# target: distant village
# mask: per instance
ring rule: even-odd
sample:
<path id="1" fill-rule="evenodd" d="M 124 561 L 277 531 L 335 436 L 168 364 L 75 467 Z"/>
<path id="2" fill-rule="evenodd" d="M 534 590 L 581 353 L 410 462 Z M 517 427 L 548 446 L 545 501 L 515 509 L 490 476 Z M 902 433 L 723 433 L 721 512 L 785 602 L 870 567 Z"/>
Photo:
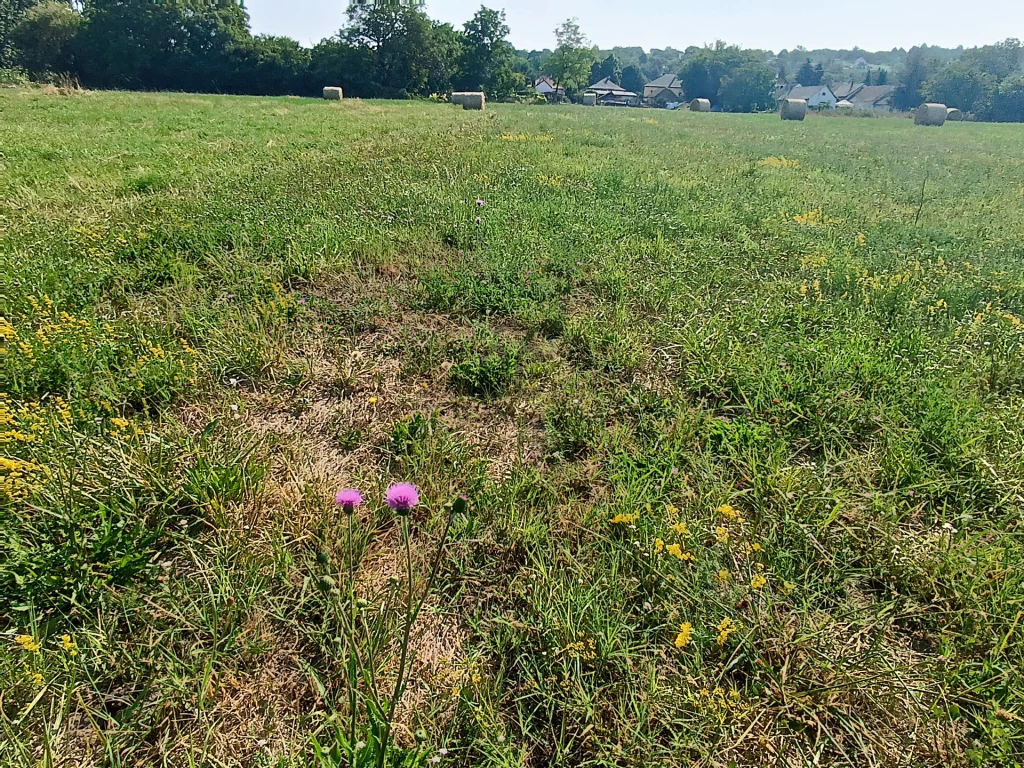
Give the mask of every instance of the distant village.
<path id="1" fill-rule="evenodd" d="M 774 94 L 777 103 L 790 99 L 805 101 L 808 109 L 841 109 L 891 111 L 894 87 L 887 84 L 873 85 L 851 81 L 836 84 L 806 86 L 799 84 L 777 83 Z M 650 107 L 654 108 L 677 109 L 686 102 L 681 81 L 677 75 L 667 74 L 644 84 L 642 94 L 627 90 L 607 76 L 594 82 L 582 92 L 582 104 L 592 106 Z M 558 102 L 565 99 L 565 91 L 550 78 L 545 76 L 534 81 L 535 92 L 547 101 Z M 711 107 L 709 111 L 718 111 L 720 107 Z M 855 66 L 862 69 L 862 59 Z"/>

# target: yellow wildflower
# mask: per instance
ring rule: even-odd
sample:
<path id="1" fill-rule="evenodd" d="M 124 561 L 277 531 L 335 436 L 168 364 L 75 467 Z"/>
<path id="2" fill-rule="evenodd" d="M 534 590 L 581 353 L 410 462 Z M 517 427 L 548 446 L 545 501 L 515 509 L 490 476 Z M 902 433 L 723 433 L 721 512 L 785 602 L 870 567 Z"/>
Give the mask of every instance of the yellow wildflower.
<path id="1" fill-rule="evenodd" d="M 731 572 L 726 569 L 720 569 L 717 574 L 717 579 L 718 583 L 722 584 L 726 584 L 731 580 L 732 576 Z"/>
<path id="2" fill-rule="evenodd" d="M 638 518 L 638 514 L 634 513 L 627 514 L 617 513 L 611 522 L 614 524 L 632 524 L 636 522 Z"/>
<path id="3" fill-rule="evenodd" d="M 690 643 L 692 638 L 693 630 L 691 623 L 685 622 L 680 625 L 679 631 L 675 639 L 674 644 L 676 648 L 681 649 Z"/>
<path id="4" fill-rule="evenodd" d="M 717 510 L 718 514 L 728 520 L 735 520 L 738 516 L 737 510 L 729 504 L 722 504 Z"/>
<path id="5" fill-rule="evenodd" d="M 679 509 L 673 505 L 670 504 L 666 506 L 666 511 L 668 514 L 673 516 L 679 514 Z"/>
<path id="6" fill-rule="evenodd" d="M 32 683 L 37 687 L 43 687 L 44 679 L 41 673 L 36 672 L 31 675 Z"/>
<path id="7" fill-rule="evenodd" d="M 682 561 L 690 561 L 694 559 L 692 553 L 682 551 L 681 544 L 675 543 L 666 546 L 666 552 L 671 555 Z"/>
<path id="8" fill-rule="evenodd" d="M 719 634 L 717 640 L 718 646 L 724 646 L 732 635 L 740 629 L 740 625 L 727 616 L 717 627 Z"/>
<path id="9" fill-rule="evenodd" d="M 125 419 L 119 417 L 115 417 L 110 420 L 113 426 L 118 429 L 127 429 L 131 424 Z"/>
<path id="10" fill-rule="evenodd" d="M 678 535 L 685 535 L 689 532 L 685 522 L 678 522 L 671 527 L 672 531 Z"/>
<path id="11" fill-rule="evenodd" d="M 759 573 L 754 575 L 752 579 L 750 584 L 751 588 L 755 590 L 759 590 L 763 588 L 767 583 L 767 579 L 763 575 Z"/>
<path id="12" fill-rule="evenodd" d="M 718 542 L 724 544 L 728 543 L 730 536 L 729 531 L 725 527 L 719 526 L 715 528 L 715 532 L 716 538 Z"/>
<path id="13" fill-rule="evenodd" d="M 40 649 L 40 644 L 30 635 L 16 635 L 14 639 L 22 648 L 25 652 L 38 652 Z"/>
<path id="14" fill-rule="evenodd" d="M 801 225 L 808 226 L 816 226 L 823 222 L 823 218 L 821 209 L 815 209 L 802 214 L 797 214 L 792 217 L 794 221 Z"/>
<path id="15" fill-rule="evenodd" d="M 69 653 L 69 655 L 73 657 L 78 655 L 77 645 L 70 635 L 65 634 L 61 636 L 61 641 L 63 649 Z"/>
<path id="16" fill-rule="evenodd" d="M 655 543 L 655 550 L 658 554 L 663 551 L 665 547 L 664 541 L 660 538 L 656 538 Z"/>
<path id="17" fill-rule="evenodd" d="M 788 595 L 792 593 L 796 588 L 796 584 L 787 581 L 782 584 L 781 590 L 784 595 Z"/>

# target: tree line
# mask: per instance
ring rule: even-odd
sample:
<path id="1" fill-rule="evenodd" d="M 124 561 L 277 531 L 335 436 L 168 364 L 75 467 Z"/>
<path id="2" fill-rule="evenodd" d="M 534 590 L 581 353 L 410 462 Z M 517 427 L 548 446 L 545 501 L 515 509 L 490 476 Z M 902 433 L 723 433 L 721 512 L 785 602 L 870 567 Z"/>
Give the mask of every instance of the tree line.
<path id="1" fill-rule="evenodd" d="M 1024 122 L 1024 47 L 1018 39 L 1010 38 L 1000 43 L 964 50 L 958 58 L 946 61 L 929 54 L 927 47 L 911 48 L 900 70 L 899 81 L 893 95 L 894 108 L 904 110 L 911 109 L 924 101 L 940 102 L 975 114 L 978 120 L 989 121 Z"/>
<path id="2" fill-rule="evenodd" d="M 349 96 L 368 98 L 409 98 L 456 90 L 483 90 L 500 99 L 526 87 L 529 63 L 517 57 L 507 38 L 509 31 L 503 12 L 483 7 L 460 30 L 432 19 L 415 6 L 398 3 L 351 4 L 346 26 L 310 49 L 287 37 L 250 34 L 248 14 L 238 0 L 82 0 L 72 3 L 55 0 L 0 0 L 0 67 L 21 67 L 37 80 L 64 73 L 89 88 L 193 91 L 261 95 L 318 95 L 324 85 L 341 86 Z"/>
<path id="3" fill-rule="evenodd" d="M 532 95 L 532 83 L 539 75 L 549 75 L 565 89 L 569 99 L 577 98 L 589 84 L 606 77 L 639 94 L 645 83 L 667 73 L 679 75 L 684 99 L 706 98 L 723 111 L 755 111 L 773 108 L 776 83 L 787 81 L 787 68 L 807 52 L 803 49 L 777 54 L 718 43 L 711 46 L 645 51 L 639 48 L 617 48 L 605 53 L 590 45 L 575 19 L 566 21 L 556 29 L 554 50 L 522 52 L 510 45 L 504 12 L 482 6 L 460 29 L 432 19 L 414 3 L 366 1 L 349 6 L 346 26 L 310 49 L 285 36 L 251 35 L 248 13 L 237 0 L 0 0 L 0 68 L 18 68 L 41 80 L 63 74 L 90 88 L 193 91 L 263 95 L 318 95 L 324 85 L 340 85 L 348 96 L 367 98 L 416 98 L 458 90 L 483 90 L 493 99 Z M 926 100 L 939 101 L 975 114 L 977 119 L 1024 121 L 1024 52 L 1019 41 L 1010 38 L 1002 43 L 965 50 L 919 47 L 882 54 L 865 54 L 879 65 L 865 74 L 867 83 L 894 85 L 893 106 L 906 111 Z M 807 85 L 836 82 L 843 68 L 835 58 L 814 63 L 808 54 L 789 79 Z"/>

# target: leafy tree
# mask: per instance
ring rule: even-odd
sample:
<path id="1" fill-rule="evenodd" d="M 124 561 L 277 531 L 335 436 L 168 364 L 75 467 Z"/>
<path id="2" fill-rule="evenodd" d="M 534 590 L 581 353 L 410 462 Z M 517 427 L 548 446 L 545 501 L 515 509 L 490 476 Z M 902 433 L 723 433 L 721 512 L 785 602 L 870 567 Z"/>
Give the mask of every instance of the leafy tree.
<path id="1" fill-rule="evenodd" d="M 370 83 L 365 75 L 372 67 L 372 51 L 368 48 L 351 45 L 339 35 L 323 40 L 315 46 L 310 53 L 310 76 L 313 82 L 321 87 L 328 85 L 343 87 L 344 95 L 363 98 L 371 98 L 377 95 L 375 83 Z"/>
<path id="2" fill-rule="evenodd" d="M 688 56 L 679 74 L 686 100 L 707 98 L 715 105 L 722 105 L 722 87 L 726 77 L 732 78 L 728 92 L 730 103 L 736 110 L 740 110 L 743 104 L 751 105 L 764 103 L 755 98 L 746 99 L 740 95 L 756 80 L 752 75 L 758 66 L 771 75 L 771 83 L 766 92 L 766 97 L 774 89 L 775 75 L 758 53 L 717 41 L 714 47 L 694 48 L 688 51 Z M 751 68 L 739 76 L 740 69 Z"/>
<path id="3" fill-rule="evenodd" d="M 865 85 L 870 86 L 871 84 L 871 70 L 869 67 L 866 71 L 864 82 Z"/>
<path id="4" fill-rule="evenodd" d="M 688 57 L 678 74 L 686 99 L 705 98 L 716 101 L 721 79 L 724 74 L 713 53 L 710 49 L 704 49 Z"/>
<path id="5" fill-rule="evenodd" d="M 718 97 L 725 112 L 750 112 L 770 109 L 773 101 L 772 95 L 777 76 L 769 66 L 756 61 L 749 61 L 722 78 Z"/>
<path id="6" fill-rule="evenodd" d="M 1013 74 L 1020 72 L 1024 61 L 1024 47 L 1018 39 L 1009 38 L 1002 42 L 990 45 L 965 50 L 960 59 L 962 63 L 994 77 L 998 80 L 1002 80 Z"/>
<path id="7" fill-rule="evenodd" d="M 84 7 L 84 22 L 76 45 L 80 75 L 85 84 L 98 87 L 196 91 L 203 92 L 224 90 L 231 79 L 234 48 L 249 39 L 248 16 L 243 7 L 233 3 L 211 3 L 204 0 L 179 0 L 175 2 L 139 2 L 135 0 L 87 0 Z"/>
<path id="8" fill-rule="evenodd" d="M 284 36 L 256 36 L 238 45 L 235 50 L 235 62 L 233 76 L 229 89 L 234 92 L 258 95 L 316 95 L 310 75 L 311 52 L 292 39 Z"/>
<path id="9" fill-rule="evenodd" d="M 1002 81 L 993 97 L 991 109 L 981 117 L 988 120 L 1011 122 L 1024 122 L 1024 75 L 1011 75 Z"/>
<path id="10" fill-rule="evenodd" d="M 357 94 L 365 92 L 379 97 L 400 98 L 448 90 L 460 52 L 454 49 L 459 39 L 450 26 L 434 22 L 418 8 L 395 3 L 353 4 L 348 9 L 349 24 L 341 33 L 341 39 L 365 54 L 359 58 L 366 64 Z"/>
<path id="11" fill-rule="evenodd" d="M 505 13 L 481 6 L 472 19 L 465 23 L 461 57 L 459 61 L 459 72 L 456 82 L 459 88 L 466 90 L 483 90 L 493 99 L 512 95 L 524 80 L 514 69 L 514 51 L 507 39 L 510 30 L 505 21 Z"/>
<path id="12" fill-rule="evenodd" d="M 28 9 L 35 5 L 38 0 L 0 0 L 0 67 L 13 67 L 18 64 L 16 48 L 12 38 L 12 34 L 23 18 Z"/>
<path id="13" fill-rule="evenodd" d="M 547 71 L 559 85 L 565 89 L 567 96 L 574 96 L 587 85 L 593 58 L 592 50 L 588 47 L 586 38 L 581 31 L 577 21 L 575 18 L 564 21 L 555 31 L 558 46 L 548 59 L 546 65 Z"/>
<path id="14" fill-rule="evenodd" d="M 935 73 L 922 87 L 922 95 L 925 100 L 939 102 L 967 111 L 986 111 L 991 106 L 991 102 L 999 84 L 995 76 L 979 69 L 971 64 L 961 60 L 947 64 Z"/>
<path id="15" fill-rule="evenodd" d="M 900 71 L 899 78 L 899 84 L 895 89 L 893 95 L 893 107 L 898 110 L 908 111 L 917 108 L 923 101 L 923 86 L 937 67 L 939 62 L 936 58 L 926 56 L 926 48 L 914 47 L 909 51 Z"/>
<path id="16" fill-rule="evenodd" d="M 887 70 L 880 68 L 877 73 L 876 78 L 876 85 L 886 85 L 888 82 L 888 74 Z"/>
<path id="17" fill-rule="evenodd" d="M 450 25 L 428 19 L 430 33 L 427 39 L 429 44 L 424 52 L 427 66 L 427 75 L 426 88 L 417 95 L 426 95 L 444 93 L 452 89 L 452 85 L 459 74 L 459 64 L 465 37 Z M 492 86 L 496 89 L 501 89 L 500 72 L 495 72 Z M 515 78 L 510 69 L 507 76 Z"/>
<path id="18" fill-rule="evenodd" d="M 810 85 L 822 85 L 824 81 L 825 72 L 824 67 L 820 61 L 819 63 L 815 65 L 814 72 L 814 82 L 807 84 Z"/>
<path id="19" fill-rule="evenodd" d="M 621 72 L 619 63 L 614 53 L 610 53 L 603 61 L 596 62 L 591 66 L 590 81 L 595 82 L 605 78 L 609 78 L 614 82 L 620 82 Z"/>
<path id="20" fill-rule="evenodd" d="M 620 83 L 624 89 L 640 94 L 642 94 L 645 81 L 643 74 L 637 66 L 633 65 L 629 65 L 622 70 Z"/>
<path id="21" fill-rule="evenodd" d="M 800 67 L 796 74 L 796 81 L 799 85 L 806 86 L 811 86 L 821 84 L 814 67 L 809 57 L 805 61 Z"/>
<path id="22" fill-rule="evenodd" d="M 12 41 L 19 51 L 21 64 L 33 75 L 70 72 L 74 67 L 71 49 L 82 22 L 82 16 L 67 4 L 53 0 L 46 0 L 27 11 L 12 33 Z"/>

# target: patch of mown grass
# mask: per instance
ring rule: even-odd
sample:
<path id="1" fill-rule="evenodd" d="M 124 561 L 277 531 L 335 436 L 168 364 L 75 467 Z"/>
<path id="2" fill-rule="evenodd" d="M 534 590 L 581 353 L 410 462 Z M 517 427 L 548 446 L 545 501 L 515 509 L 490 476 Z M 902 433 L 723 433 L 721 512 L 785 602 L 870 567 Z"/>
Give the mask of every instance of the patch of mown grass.
<path id="1" fill-rule="evenodd" d="M 630 111 L 498 105 L 483 116 L 434 104 L 96 93 L 55 104 L 37 91 L 4 91 L 0 199 L 4 285 L 0 590 L 1 763 L 330 765 L 348 739 L 356 652 L 374 690 L 387 690 L 396 673 L 406 587 L 418 594 L 453 498 L 466 493 L 469 512 L 453 525 L 431 594 L 410 636 L 410 685 L 395 713 L 393 764 L 524 765 L 1018 765 L 1024 733 L 1021 512 L 1024 495 L 1024 200 L 1020 127 L 969 123 L 921 133 L 906 121 L 809 120 L 793 127 L 766 116 L 666 114 L 650 125 Z M 392 479 L 416 482 L 424 503 L 403 523 L 375 498 Z M 350 551 L 334 493 L 358 485 L 367 497 Z M 357 700 L 357 740 L 383 721 Z M 408 531 L 412 568 L 399 556 Z"/>

